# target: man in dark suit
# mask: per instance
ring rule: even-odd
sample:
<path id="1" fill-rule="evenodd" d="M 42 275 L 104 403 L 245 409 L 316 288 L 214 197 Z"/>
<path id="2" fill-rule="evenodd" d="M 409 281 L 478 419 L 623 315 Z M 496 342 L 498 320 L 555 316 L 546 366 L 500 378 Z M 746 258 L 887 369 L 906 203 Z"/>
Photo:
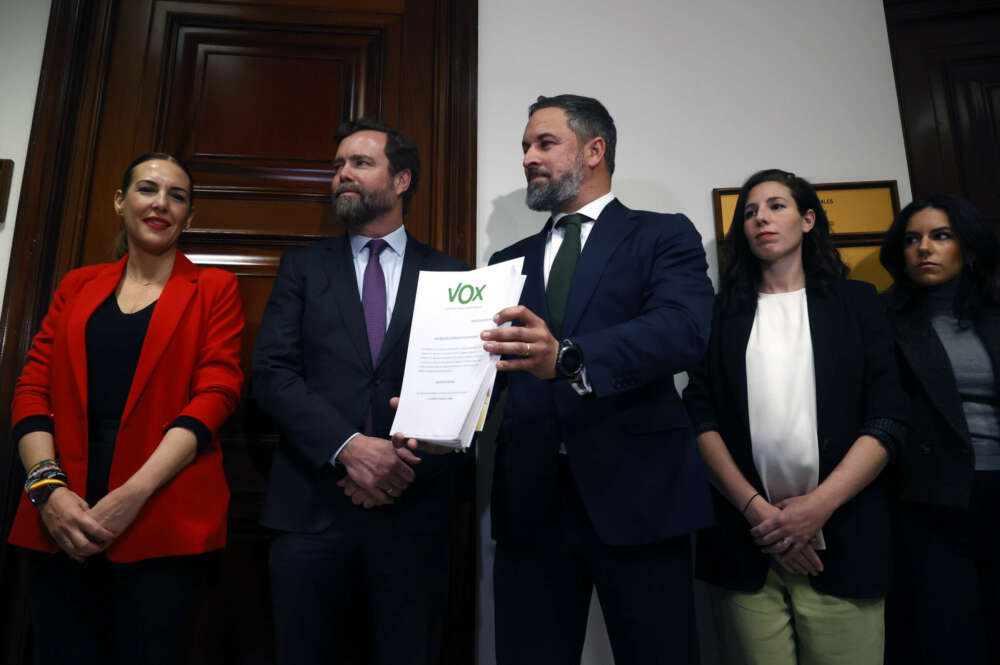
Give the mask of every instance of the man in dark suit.
<path id="1" fill-rule="evenodd" d="M 394 447 L 388 437 L 393 415 L 389 400 L 400 392 L 418 275 L 420 270 L 463 270 L 469 267 L 408 236 L 402 221 L 418 182 L 420 166 L 416 145 L 381 123 L 363 120 L 340 126 L 332 185 L 335 213 L 348 226 L 348 234 L 284 253 L 257 339 L 253 364 L 254 395 L 278 422 L 284 435 L 275 453 L 261 524 L 280 532 L 270 547 L 270 565 L 278 663 L 342 663 L 347 641 L 367 641 L 367 662 L 389 665 L 438 663 L 448 579 L 448 549 L 458 455 L 429 456 Z M 361 624 L 371 634 L 346 636 L 344 628 Z M 368 609 L 361 622 L 353 615 L 360 607 Z"/>
<path id="2" fill-rule="evenodd" d="M 689 533 L 713 521 L 707 482 L 688 418 L 673 383 L 673 375 L 698 365 L 708 340 L 713 293 L 699 234 L 684 215 L 632 211 L 611 194 L 616 132 L 612 118 L 597 99 L 562 94 L 533 103 L 522 142 L 529 208 L 553 213 L 543 230 L 493 255 L 491 263 L 523 256 L 527 278 L 520 305 L 500 312 L 496 322 L 515 321 L 515 326 L 483 332 L 486 349 L 506 355 L 497 368 L 505 373 L 508 394 L 497 446 L 492 504 L 493 532 L 497 545 L 494 578 L 498 664 L 579 664 L 592 591 L 596 586 L 617 665 L 695 662 L 697 658 Z"/>

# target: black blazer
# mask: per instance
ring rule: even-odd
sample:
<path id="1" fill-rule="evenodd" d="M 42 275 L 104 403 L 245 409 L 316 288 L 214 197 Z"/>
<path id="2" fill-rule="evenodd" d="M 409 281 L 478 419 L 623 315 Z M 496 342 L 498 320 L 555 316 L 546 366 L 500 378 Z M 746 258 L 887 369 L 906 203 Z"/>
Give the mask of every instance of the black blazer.
<path id="1" fill-rule="evenodd" d="M 673 374 L 696 367 L 705 351 L 711 314 L 712 290 L 700 237 L 687 217 L 627 209 L 616 198 L 600 214 L 583 249 L 573 279 L 562 333 L 580 347 L 593 393 L 581 398 L 566 381 L 540 380 L 523 371 L 505 374 L 508 393 L 496 451 L 492 508 L 493 536 L 504 544 L 533 542 L 555 522 L 559 444 L 565 442 L 572 475 L 597 535 L 608 545 L 636 546 L 688 533 L 711 523 L 712 513 L 705 472 L 688 418 L 673 381 Z M 520 302 L 545 320 L 549 319 L 543 276 L 543 258 L 548 225 L 539 232 L 492 256 L 491 264 L 523 255 L 526 281 Z"/>
<path id="2" fill-rule="evenodd" d="M 899 309 L 897 296 L 890 293 L 884 296 L 886 302 L 904 388 L 909 395 L 913 408 L 913 428 L 893 470 L 894 495 L 903 500 L 953 507 L 968 507 L 973 482 L 975 461 L 970 437 L 955 377 L 948 356 L 928 317 L 919 307 Z M 974 326 L 989 355 L 994 371 L 994 392 L 1000 394 L 1000 308 L 993 306 L 982 311 Z"/>
<path id="3" fill-rule="evenodd" d="M 285 531 L 317 532 L 331 525 L 341 513 L 358 511 L 335 483 L 347 472 L 328 463 L 330 458 L 349 435 L 362 430 L 368 405 L 372 404 L 375 434 L 387 438 L 394 415 L 388 399 L 400 393 L 419 270 L 467 270 L 468 266 L 408 236 L 395 306 L 377 362 L 372 365 L 349 239 L 346 235 L 284 252 L 258 334 L 253 357 L 253 394 L 263 408 L 277 420 L 283 435 L 274 455 L 261 521 L 264 526 Z M 417 478 L 395 504 L 379 510 L 395 510 L 419 500 L 422 494 L 435 491 L 436 481 L 459 462 L 460 455 L 422 456 L 425 460 L 415 467 Z"/>
<path id="4" fill-rule="evenodd" d="M 815 372 L 821 483 L 839 463 L 860 434 L 864 424 L 887 418 L 902 424 L 907 421 L 908 407 L 899 383 L 886 318 L 873 286 L 843 279 L 825 290 L 810 289 L 806 292 Z M 748 413 L 745 353 L 756 309 L 726 314 L 716 307 L 707 359 L 702 369 L 691 374 L 684 398 L 697 433 L 717 429 L 744 477 L 763 495 L 764 490 L 752 458 Z M 883 474 L 835 512 L 822 529 L 828 548 L 820 553 L 825 572 L 810 579 L 816 591 L 842 597 L 862 598 L 883 596 L 888 589 L 890 548 L 887 484 Z M 713 487 L 717 525 L 698 534 L 696 553 L 696 576 L 706 581 L 733 590 L 753 592 L 763 587 L 770 557 L 760 552 L 750 535 L 748 521 Z"/>

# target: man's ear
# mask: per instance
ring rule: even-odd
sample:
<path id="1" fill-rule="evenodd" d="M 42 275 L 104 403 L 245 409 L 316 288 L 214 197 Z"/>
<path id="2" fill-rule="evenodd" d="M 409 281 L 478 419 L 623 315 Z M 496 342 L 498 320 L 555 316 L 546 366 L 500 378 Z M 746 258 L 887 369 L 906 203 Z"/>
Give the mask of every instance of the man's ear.
<path id="1" fill-rule="evenodd" d="M 583 151 L 584 160 L 588 167 L 595 168 L 599 165 L 604 158 L 607 146 L 604 139 L 597 135 L 585 143 Z"/>
<path id="2" fill-rule="evenodd" d="M 408 190 L 411 182 L 412 175 L 410 169 L 405 169 L 396 173 L 393 177 L 395 191 L 398 196 Z"/>

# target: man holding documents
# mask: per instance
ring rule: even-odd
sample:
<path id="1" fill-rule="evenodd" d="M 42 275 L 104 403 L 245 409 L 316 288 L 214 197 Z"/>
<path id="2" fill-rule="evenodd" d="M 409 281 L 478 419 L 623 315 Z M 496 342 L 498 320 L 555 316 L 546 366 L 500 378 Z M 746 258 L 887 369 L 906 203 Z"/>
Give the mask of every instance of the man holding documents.
<path id="1" fill-rule="evenodd" d="M 611 194 L 616 132 L 612 118 L 597 99 L 561 94 L 532 104 L 522 142 L 529 208 L 553 213 L 543 230 L 493 255 L 491 264 L 523 256 L 526 279 L 520 306 L 501 310 L 494 322 L 516 321 L 514 327 L 484 330 L 484 349 L 505 355 L 499 366 L 508 394 L 497 446 L 492 505 L 493 533 L 497 543 L 494 577 L 498 665 L 580 663 L 592 590 L 597 589 L 617 665 L 697 662 L 689 534 L 713 521 L 707 481 L 688 418 L 673 383 L 673 375 L 697 365 L 708 341 L 713 294 L 700 237 L 686 216 L 630 210 Z"/>
<path id="2" fill-rule="evenodd" d="M 332 187 L 335 214 L 348 227 L 348 234 L 284 253 L 257 339 L 253 362 L 254 396 L 278 422 L 283 435 L 275 454 L 260 523 L 279 532 L 271 547 L 270 561 L 278 663 L 342 663 L 347 643 L 365 640 L 366 662 L 384 665 L 438 663 L 448 579 L 448 553 L 456 468 L 462 456 L 430 456 L 392 446 L 388 432 L 394 413 L 388 401 L 400 392 L 418 272 L 463 270 L 469 267 L 408 236 L 402 221 L 417 184 L 421 166 L 416 146 L 394 129 L 365 119 L 340 126 Z M 358 626 L 358 607 L 368 610 L 362 634 L 345 635 L 345 627 Z"/>

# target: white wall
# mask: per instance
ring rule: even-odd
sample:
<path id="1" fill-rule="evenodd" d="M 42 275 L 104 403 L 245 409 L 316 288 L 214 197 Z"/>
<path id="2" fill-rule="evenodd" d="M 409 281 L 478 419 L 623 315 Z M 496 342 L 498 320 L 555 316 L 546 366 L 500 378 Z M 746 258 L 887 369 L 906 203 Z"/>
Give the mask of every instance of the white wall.
<path id="1" fill-rule="evenodd" d="M 711 188 L 738 186 L 756 169 L 780 167 L 817 182 L 896 179 L 902 203 L 910 201 L 910 189 L 883 10 L 881 0 L 769 0 L 765 2 L 648 0 L 612 3 L 605 0 L 480 0 L 479 48 L 478 191 L 477 247 L 480 265 L 494 252 L 543 226 L 546 216 L 525 209 L 520 143 L 529 103 L 539 94 L 580 93 L 603 101 L 616 121 L 619 137 L 613 190 L 630 207 L 687 213 L 702 234 L 713 279 L 717 268 Z M 492 556 L 485 502 L 489 490 L 482 486 L 481 527 L 479 665 L 492 665 L 492 599 L 489 582 Z M 598 616 L 593 615 L 583 663 L 599 665 L 613 662 Z M 488 471 L 481 464 L 480 484 L 488 482 Z M 711 651 L 703 654 L 707 663 L 715 661 Z"/>
<path id="2" fill-rule="evenodd" d="M 0 64 L 0 105 L 0 158 L 14 160 L 14 171 L 5 219 L 0 219 L 0 300 L 5 287 L 22 178 L 37 90 L 51 0 L 0 0 Z"/>

